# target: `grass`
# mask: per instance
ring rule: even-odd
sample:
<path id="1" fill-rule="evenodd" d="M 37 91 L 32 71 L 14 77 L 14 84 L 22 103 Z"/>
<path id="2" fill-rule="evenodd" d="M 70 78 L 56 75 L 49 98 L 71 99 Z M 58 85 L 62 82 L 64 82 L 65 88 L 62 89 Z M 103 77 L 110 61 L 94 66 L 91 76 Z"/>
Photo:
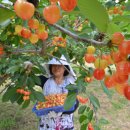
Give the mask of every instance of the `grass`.
<path id="1" fill-rule="evenodd" d="M 111 90 L 113 96 L 112 99 L 109 99 L 105 93 L 102 90 L 99 83 L 98 82 L 94 82 L 88 87 L 86 88 L 91 92 L 93 92 L 95 96 L 99 99 L 101 107 L 98 111 L 97 113 L 97 117 L 100 122 L 101 130 L 130 130 L 130 102 L 127 100 L 122 96 L 118 94 L 117 93 L 115 90 Z M 4 103 L 1 100 L 1 95 L 0 97 L 0 130 L 38 130 L 38 119 L 32 111 L 33 104 L 29 104 L 31 105 L 26 109 L 22 109 L 16 104 L 12 104 L 8 102 Z M 80 128 L 80 126 L 78 120 L 78 115 L 77 110 L 74 115 L 75 129 L 75 130 L 79 130 Z"/>

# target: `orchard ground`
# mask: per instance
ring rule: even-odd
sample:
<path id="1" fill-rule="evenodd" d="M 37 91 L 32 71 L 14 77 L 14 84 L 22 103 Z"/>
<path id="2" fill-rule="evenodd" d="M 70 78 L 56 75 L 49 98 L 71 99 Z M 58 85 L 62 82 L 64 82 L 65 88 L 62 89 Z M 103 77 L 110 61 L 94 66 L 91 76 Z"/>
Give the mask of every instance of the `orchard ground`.
<path id="1" fill-rule="evenodd" d="M 101 88 L 100 83 L 97 82 L 99 81 L 94 81 L 92 84 L 91 82 L 87 88 L 88 90 L 93 92 L 95 96 L 99 99 L 101 107 L 98 111 L 97 114 L 97 119 L 101 121 L 101 130 L 130 130 L 130 101 L 126 100 L 123 96 L 119 95 L 114 89 L 110 90 L 110 91 L 112 95 L 112 100 L 108 98 Z M 23 110 L 16 104 L 6 103 L 2 103 L 1 99 L 2 97 L 1 95 L 0 97 L 0 130 L 37 130 L 38 128 L 38 119 L 32 111 L 31 112 L 33 105 L 32 103 L 27 109 Z M 74 120 L 75 124 L 75 130 L 79 130 L 80 128 L 78 120 L 78 115 L 77 110 L 74 115 L 75 116 Z"/>

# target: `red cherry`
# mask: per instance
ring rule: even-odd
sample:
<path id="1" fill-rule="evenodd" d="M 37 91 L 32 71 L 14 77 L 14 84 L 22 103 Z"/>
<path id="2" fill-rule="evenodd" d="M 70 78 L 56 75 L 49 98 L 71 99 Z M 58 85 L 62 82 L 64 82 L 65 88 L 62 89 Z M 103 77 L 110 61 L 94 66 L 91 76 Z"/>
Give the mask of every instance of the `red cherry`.
<path id="1" fill-rule="evenodd" d="M 22 0 L 17 0 L 14 5 L 14 9 L 17 15 L 18 16 L 24 20 L 28 20 L 29 19 L 33 16 L 35 9 L 34 5 L 32 3 Z"/>
<path id="2" fill-rule="evenodd" d="M 30 38 L 31 36 L 31 31 L 29 29 L 23 28 L 21 31 L 21 36 L 25 38 Z"/>
<path id="3" fill-rule="evenodd" d="M 85 54 L 85 61 L 89 63 L 91 63 L 95 62 L 96 59 L 94 55 L 92 54 Z"/>
<path id="4" fill-rule="evenodd" d="M 105 73 L 104 69 L 100 69 L 98 68 L 94 70 L 94 74 L 93 74 L 96 79 L 98 80 L 102 80 L 104 78 L 105 74 Z"/>
<path id="5" fill-rule="evenodd" d="M 124 40 L 124 36 L 121 34 L 123 33 L 117 32 L 112 35 L 112 39 L 111 40 L 113 44 L 117 45 L 121 44 Z"/>
<path id="6" fill-rule="evenodd" d="M 124 95 L 129 101 L 130 99 L 130 85 L 126 85 L 124 91 Z"/>

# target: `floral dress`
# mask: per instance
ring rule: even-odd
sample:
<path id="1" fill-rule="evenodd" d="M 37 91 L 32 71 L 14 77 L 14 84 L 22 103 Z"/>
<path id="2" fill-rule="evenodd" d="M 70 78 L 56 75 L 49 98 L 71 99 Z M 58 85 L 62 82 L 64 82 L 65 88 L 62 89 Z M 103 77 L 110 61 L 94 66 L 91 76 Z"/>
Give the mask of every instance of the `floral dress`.
<path id="1" fill-rule="evenodd" d="M 61 112 L 57 113 L 56 113 L 53 111 L 52 111 L 46 115 L 41 116 L 39 128 L 39 130 L 74 130 L 73 118 L 73 114 L 62 114 Z M 53 94 L 67 93 L 68 91 L 64 88 L 69 84 L 70 84 L 69 80 L 66 78 L 65 78 L 63 83 L 58 85 L 58 83 L 57 85 L 53 78 L 49 78 L 46 82 L 43 89 L 43 92 L 45 96 Z"/>

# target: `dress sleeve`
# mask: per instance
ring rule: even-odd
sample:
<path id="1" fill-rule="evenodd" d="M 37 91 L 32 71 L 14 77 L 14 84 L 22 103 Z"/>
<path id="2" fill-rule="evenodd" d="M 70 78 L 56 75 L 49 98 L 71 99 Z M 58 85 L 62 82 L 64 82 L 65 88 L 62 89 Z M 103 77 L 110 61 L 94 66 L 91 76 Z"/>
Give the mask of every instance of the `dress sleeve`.
<path id="1" fill-rule="evenodd" d="M 46 76 L 41 75 L 37 77 L 39 77 L 40 78 L 41 84 L 35 84 L 41 87 L 42 88 L 43 88 L 45 83 L 48 79 L 49 78 L 44 77 Z"/>

